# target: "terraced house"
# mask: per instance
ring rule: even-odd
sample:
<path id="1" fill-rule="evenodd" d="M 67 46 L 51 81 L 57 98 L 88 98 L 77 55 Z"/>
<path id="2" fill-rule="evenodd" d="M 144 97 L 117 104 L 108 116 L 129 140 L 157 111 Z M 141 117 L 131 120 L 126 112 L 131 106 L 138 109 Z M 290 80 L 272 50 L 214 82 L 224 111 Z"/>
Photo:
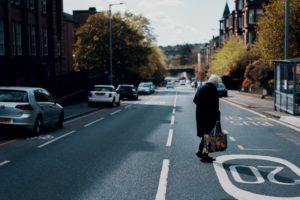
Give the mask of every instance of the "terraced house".
<path id="1" fill-rule="evenodd" d="M 235 6 L 234 11 L 230 12 L 227 2 L 220 22 L 220 41 L 221 45 L 232 36 L 235 35 L 240 36 L 243 40 L 245 46 L 252 45 L 256 39 L 257 35 L 256 31 L 257 23 L 259 19 L 263 14 L 263 4 L 268 3 L 270 0 L 235 0 Z"/>

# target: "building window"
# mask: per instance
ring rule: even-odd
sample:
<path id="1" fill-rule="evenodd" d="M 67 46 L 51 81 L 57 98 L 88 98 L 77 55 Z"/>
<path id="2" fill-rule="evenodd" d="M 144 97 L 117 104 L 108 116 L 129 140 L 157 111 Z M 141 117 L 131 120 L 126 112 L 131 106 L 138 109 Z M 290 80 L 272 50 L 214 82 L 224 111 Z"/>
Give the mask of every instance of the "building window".
<path id="1" fill-rule="evenodd" d="M 47 14 L 47 0 L 42 0 L 42 12 L 43 14 Z"/>
<path id="2" fill-rule="evenodd" d="M 229 19 L 227 17 L 226 22 L 226 28 L 229 28 Z"/>
<path id="3" fill-rule="evenodd" d="M 28 42 L 29 40 L 29 55 L 35 56 L 36 54 L 36 29 L 34 25 L 29 25 L 28 32 L 29 38 Z"/>
<path id="4" fill-rule="evenodd" d="M 28 0 L 27 3 L 27 7 L 32 10 L 36 9 L 35 8 L 35 0 Z"/>
<path id="5" fill-rule="evenodd" d="M 13 23 L 13 53 L 14 57 L 16 55 L 21 56 L 22 54 L 22 34 L 21 23 Z"/>
<path id="6" fill-rule="evenodd" d="M 43 37 L 42 35 L 43 43 L 43 54 L 44 56 L 48 56 L 48 30 L 47 28 L 43 28 L 42 31 Z"/>
<path id="7" fill-rule="evenodd" d="M 238 17 L 238 28 L 241 29 L 242 29 L 243 21 L 242 22 L 242 17 Z"/>
<path id="8" fill-rule="evenodd" d="M 255 33 L 250 31 L 249 33 L 248 31 L 248 44 L 251 44 L 249 45 L 253 44 L 253 43 L 255 39 Z"/>
<path id="9" fill-rule="evenodd" d="M 3 55 L 1 56 L 5 55 L 5 50 L 4 35 L 4 29 L 3 20 L 0 20 L 0 55 Z"/>
<path id="10" fill-rule="evenodd" d="M 255 13 L 253 9 L 250 9 L 249 12 L 249 24 L 254 24 L 255 22 Z"/>
<path id="11" fill-rule="evenodd" d="M 239 0 L 238 3 L 238 10 L 243 10 L 243 0 Z"/>
<path id="12" fill-rule="evenodd" d="M 16 5 L 21 5 L 21 1 L 20 0 L 16 0 L 14 1 Z"/>

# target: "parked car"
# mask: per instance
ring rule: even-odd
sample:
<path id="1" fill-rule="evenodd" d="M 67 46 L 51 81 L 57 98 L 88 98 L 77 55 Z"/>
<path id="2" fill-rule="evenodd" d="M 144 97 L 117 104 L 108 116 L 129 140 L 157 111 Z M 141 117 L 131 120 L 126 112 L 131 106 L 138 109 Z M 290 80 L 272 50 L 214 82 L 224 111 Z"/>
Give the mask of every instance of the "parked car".
<path id="1" fill-rule="evenodd" d="M 168 82 L 166 85 L 167 90 L 169 88 L 175 88 L 175 86 L 173 82 Z"/>
<path id="2" fill-rule="evenodd" d="M 150 94 L 155 92 L 155 87 L 153 83 L 151 82 L 141 82 L 138 87 L 138 93 L 141 94 Z"/>
<path id="3" fill-rule="evenodd" d="M 179 83 L 181 85 L 185 85 L 186 84 L 186 80 L 180 80 Z"/>
<path id="4" fill-rule="evenodd" d="M 119 106 L 120 104 L 120 95 L 116 90 L 114 86 L 110 85 L 95 85 L 93 90 L 89 92 L 88 99 L 88 106 L 90 107 L 96 104 L 109 104 L 114 107 L 115 106 Z"/>
<path id="5" fill-rule="evenodd" d="M 117 88 L 117 93 L 118 91 L 120 95 L 120 99 L 131 99 L 138 100 L 138 94 L 137 90 L 134 85 L 132 85 L 120 84 Z"/>
<path id="6" fill-rule="evenodd" d="M 50 93 L 46 90 L 42 88 L 18 87 L 0 87 L 0 126 L 19 127 L 25 128 L 30 130 L 36 134 L 40 134 L 45 126 L 50 125 L 54 125 L 58 128 L 62 128 L 64 119 L 64 110 L 62 106 L 56 102 Z"/>
<path id="7" fill-rule="evenodd" d="M 219 83 L 217 87 L 219 97 L 227 97 L 228 96 L 228 92 L 224 84 L 223 83 Z"/>

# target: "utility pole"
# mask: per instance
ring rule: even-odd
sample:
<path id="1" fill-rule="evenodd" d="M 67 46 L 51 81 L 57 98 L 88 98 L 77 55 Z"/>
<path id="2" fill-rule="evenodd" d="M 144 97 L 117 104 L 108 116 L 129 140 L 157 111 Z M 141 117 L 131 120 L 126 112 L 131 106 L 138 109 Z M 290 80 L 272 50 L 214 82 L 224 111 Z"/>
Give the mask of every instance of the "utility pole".
<path id="1" fill-rule="evenodd" d="M 284 59 L 288 59 L 289 53 L 289 11 L 290 13 L 289 4 L 289 0 L 286 0 L 285 5 L 285 34 L 284 51 Z"/>
<path id="2" fill-rule="evenodd" d="M 113 57 L 112 44 L 112 18 L 111 7 L 115 5 L 121 5 L 125 3 L 118 3 L 116 4 L 109 4 L 109 50 L 110 56 L 109 54 L 110 58 L 110 84 L 113 85 L 113 63 L 112 65 L 113 60 L 112 55 Z"/>

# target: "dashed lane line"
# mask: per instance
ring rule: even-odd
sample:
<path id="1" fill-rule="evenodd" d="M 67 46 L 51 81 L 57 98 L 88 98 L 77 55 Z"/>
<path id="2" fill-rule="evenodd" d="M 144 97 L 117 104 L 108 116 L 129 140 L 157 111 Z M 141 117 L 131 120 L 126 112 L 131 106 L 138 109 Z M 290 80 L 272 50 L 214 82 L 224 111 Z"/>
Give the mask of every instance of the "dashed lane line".
<path id="1" fill-rule="evenodd" d="M 125 105 L 125 109 L 129 109 L 127 108 L 131 107 L 131 105 L 127 105 L 126 107 Z"/>
<path id="2" fill-rule="evenodd" d="M 56 138 L 45 143 L 38 146 L 38 148 L 42 148 L 54 142 L 63 138 L 76 132 L 77 131 L 72 131 L 70 132 L 69 132 Z"/>
<path id="3" fill-rule="evenodd" d="M 176 109 L 174 108 L 172 112 L 173 116 L 176 112 Z"/>
<path id="4" fill-rule="evenodd" d="M 167 141 L 166 146 L 169 147 L 171 146 L 173 135 L 173 131 L 174 133 L 173 129 L 170 129 L 169 132 Z"/>
<path id="5" fill-rule="evenodd" d="M 88 127 L 96 123 L 105 119 L 104 117 L 101 118 L 96 120 L 85 125 L 84 126 L 84 127 Z"/>
<path id="6" fill-rule="evenodd" d="M 171 120 L 171 125 L 174 125 L 175 121 L 175 116 L 172 115 Z"/>
<path id="7" fill-rule="evenodd" d="M 232 142 L 236 142 L 236 140 L 233 136 L 229 136 L 229 138 Z"/>
<path id="8" fill-rule="evenodd" d="M 122 111 L 123 110 L 116 110 L 116 111 L 111 113 L 110 115 L 114 115 Z"/>
<path id="9" fill-rule="evenodd" d="M 0 163 L 0 167 L 1 167 L 11 162 L 8 160 L 6 160 Z"/>
<path id="10" fill-rule="evenodd" d="M 163 162 L 160 178 L 155 200 L 165 200 L 166 196 L 167 186 L 167 182 L 169 170 L 169 166 L 170 162 L 168 159 L 164 159 Z"/>

